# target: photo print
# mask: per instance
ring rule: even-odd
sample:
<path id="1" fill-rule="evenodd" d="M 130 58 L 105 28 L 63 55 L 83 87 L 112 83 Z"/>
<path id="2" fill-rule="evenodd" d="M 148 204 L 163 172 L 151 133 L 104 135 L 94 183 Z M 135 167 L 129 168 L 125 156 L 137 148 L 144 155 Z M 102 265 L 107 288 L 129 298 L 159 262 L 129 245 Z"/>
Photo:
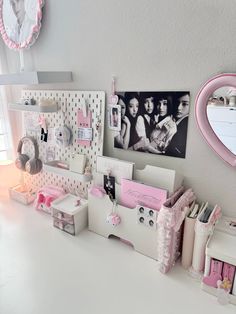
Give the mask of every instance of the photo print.
<path id="1" fill-rule="evenodd" d="M 189 112 L 190 102 L 190 92 L 186 91 L 166 91 L 162 92 L 116 92 L 119 99 L 118 104 L 121 109 L 121 128 L 118 134 L 114 134 L 114 147 L 122 149 L 176 157 L 185 158 L 186 150 L 187 132 Z"/>
<path id="2" fill-rule="evenodd" d="M 104 188 L 107 194 L 110 198 L 113 201 L 115 198 L 115 177 L 113 176 L 104 175 Z"/>
<path id="3" fill-rule="evenodd" d="M 109 129 L 116 131 L 120 131 L 121 127 L 121 106 L 119 105 L 109 104 L 108 107 L 107 118 L 108 116 L 108 125 Z"/>

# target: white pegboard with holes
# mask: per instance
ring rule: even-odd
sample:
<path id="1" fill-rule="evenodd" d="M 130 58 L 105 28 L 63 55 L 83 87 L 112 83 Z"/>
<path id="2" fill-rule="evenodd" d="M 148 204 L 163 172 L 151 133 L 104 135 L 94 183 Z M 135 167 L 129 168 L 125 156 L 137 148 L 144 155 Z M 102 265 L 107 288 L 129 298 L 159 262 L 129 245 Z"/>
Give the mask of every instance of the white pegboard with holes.
<path id="1" fill-rule="evenodd" d="M 48 161 L 48 153 L 52 148 L 55 160 L 62 160 L 68 162 L 72 153 L 79 153 L 87 155 L 87 163 L 91 166 L 92 170 L 96 169 L 96 157 L 103 154 L 104 121 L 105 117 L 105 92 L 101 91 L 72 91 L 50 90 L 22 90 L 22 98 L 34 98 L 37 102 L 42 98 L 52 99 L 57 102 L 58 108 L 58 112 L 52 113 L 47 113 L 25 112 L 23 115 L 24 135 L 34 136 L 37 140 L 39 147 L 40 158 L 44 163 Z M 34 176 L 25 175 L 25 181 L 26 185 L 36 191 L 41 187 L 45 185 L 51 185 L 62 186 L 65 190 L 74 194 L 82 194 L 87 195 L 87 190 L 90 183 L 83 183 L 73 179 L 64 177 L 54 173 L 44 171 Z M 64 123 L 71 129 L 73 137 L 73 141 L 71 145 L 66 148 L 59 147 L 55 144 L 42 142 L 40 139 L 40 127 L 36 124 L 38 124 L 39 115 L 45 116 L 48 129 L 64 125 Z M 78 109 L 82 109 L 82 104 L 85 99 L 89 109 L 92 113 L 92 119 L 93 139 L 90 147 L 77 144 L 77 132 L 78 128 L 77 123 L 77 113 Z M 25 144 L 24 150 L 29 156 L 33 156 L 32 148 Z M 97 124 L 99 124 L 100 128 L 96 128 Z"/>

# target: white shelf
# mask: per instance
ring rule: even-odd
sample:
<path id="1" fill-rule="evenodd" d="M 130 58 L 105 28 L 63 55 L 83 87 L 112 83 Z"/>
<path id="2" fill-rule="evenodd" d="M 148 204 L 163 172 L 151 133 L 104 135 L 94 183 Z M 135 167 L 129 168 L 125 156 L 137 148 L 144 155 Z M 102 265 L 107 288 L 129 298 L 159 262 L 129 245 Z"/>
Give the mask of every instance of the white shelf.
<path id="1" fill-rule="evenodd" d="M 216 230 L 215 230 L 213 234 L 209 240 L 207 244 L 206 251 L 206 255 L 231 264 L 236 266 L 236 252 L 235 248 L 236 244 L 236 237 L 235 235 L 227 234 L 227 233 Z"/>
<path id="2" fill-rule="evenodd" d="M 8 108 L 9 110 L 20 111 L 24 111 L 41 112 L 57 112 L 58 108 L 57 104 L 56 104 L 52 106 L 46 106 L 32 105 L 14 104 L 8 104 Z"/>
<path id="3" fill-rule="evenodd" d="M 92 179 L 92 175 L 86 175 L 77 173 L 66 169 L 60 168 L 56 166 L 57 161 L 51 161 L 53 162 L 44 163 L 43 168 L 46 171 L 55 173 L 62 176 L 82 182 L 90 182 Z"/>
<path id="4" fill-rule="evenodd" d="M 0 75 L 0 85 L 28 85 L 54 83 L 60 83 L 71 82 L 72 80 L 72 72 L 68 71 L 63 71 L 59 72 L 53 71 L 34 71 L 30 72 L 22 72 L 18 73 L 4 74 Z"/>

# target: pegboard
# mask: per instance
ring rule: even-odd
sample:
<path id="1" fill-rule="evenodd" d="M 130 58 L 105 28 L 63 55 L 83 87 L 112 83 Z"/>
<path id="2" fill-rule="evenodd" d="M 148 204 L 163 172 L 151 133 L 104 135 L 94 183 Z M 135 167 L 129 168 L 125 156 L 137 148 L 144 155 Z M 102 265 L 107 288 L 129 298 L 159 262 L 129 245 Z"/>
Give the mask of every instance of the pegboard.
<path id="1" fill-rule="evenodd" d="M 37 102 L 42 98 L 54 99 L 58 106 L 58 111 L 53 113 L 24 112 L 23 117 L 24 135 L 34 136 L 37 140 L 39 148 L 39 152 L 40 158 L 44 163 L 48 161 L 46 151 L 51 144 L 40 141 L 41 129 L 37 124 L 39 115 L 45 116 L 48 128 L 53 128 L 64 125 L 64 123 L 71 129 L 73 137 L 72 144 L 66 148 L 54 146 L 55 159 L 65 161 L 69 163 L 70 157 L 73 153 L 79 153 L 87 155 L 87 163 L 91 166 L 92 170 L 96 169 L 96 157 L 103 154 L 104 123 L 105 115 L 105 92 L 101 91 L 68 91 L 46 90 L 22 90 L 22 98 L 34 98 Z M 67 191 L 76 194 L 80 193 L 81 194 L 87 195 L 87 189 L 91 183 L 83 183 L 73 179 L 61 176 L 52 172 L 47 172 L 44 170 L 38 174 L 31 176 L 27 174 L 24 175 L 24 181 L 27 186 L 35 191 L 45 185 L 54 185 L 63 187 Z M 90 147 L 77 144 L 77 133 L 78 129 L 77 122 L 77 113 L 78 109 L 82 109 L 82 104 L 85 98 L 89 110 L 92 112 L 92 119 L 93 139 Z M 26 152 L 29 156 L 33 156 L 33 147 L 24 144 L 23 152 Z M 100 132 L 96 129 L 96 125 L 100 120 Z M 31 129 L 29 126 L 29 117 L 31 121 Z"/>

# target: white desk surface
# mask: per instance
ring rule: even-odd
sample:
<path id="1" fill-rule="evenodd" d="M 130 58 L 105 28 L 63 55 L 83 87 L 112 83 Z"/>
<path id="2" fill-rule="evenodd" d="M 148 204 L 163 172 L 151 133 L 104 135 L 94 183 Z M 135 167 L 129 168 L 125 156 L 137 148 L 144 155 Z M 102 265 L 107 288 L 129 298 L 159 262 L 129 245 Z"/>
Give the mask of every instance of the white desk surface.
<path id="1" fill-rule="evenodd" d="M 193 279 L 178 265 L 168 274 L 164 275 L 159 272 L 155 261 L 136 252 L 132 248 L 117 240 L 104 238 L 86 230 L 76 237 L 70 235 L 57 229 L 52 226 L 52 218 L 31 208 L 12 201 L 0 200 L 0 314 L 63 314 L 68 313 L 91 314 L 122 313 L 149 314 L 153 313 L 176 314 L 190 314 L 208 313 L 221 314 L 236 313 L 236 307 L 232 305 L 222 306 L 218 304 L 216 298 L 200 289 L 200 283 Z"/>

